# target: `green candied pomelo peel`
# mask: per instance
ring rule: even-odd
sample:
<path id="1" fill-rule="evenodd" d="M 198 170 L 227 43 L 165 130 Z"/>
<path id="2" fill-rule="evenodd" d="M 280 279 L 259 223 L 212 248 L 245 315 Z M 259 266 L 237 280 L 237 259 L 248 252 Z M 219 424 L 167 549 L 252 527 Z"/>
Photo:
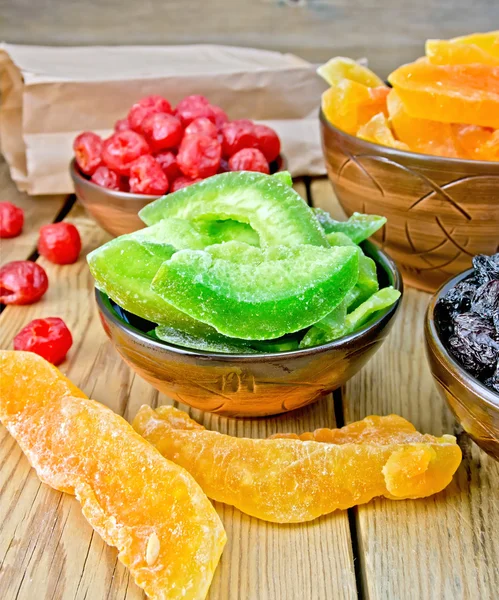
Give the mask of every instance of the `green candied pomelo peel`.
<path id="1" fill-rule="evenodd" d="M 236 242 L 206 248 L 204 251 L 185 250 L 177 252 L 161 266 L 152 283 L 152 289 L 167 302 L 180 309 L 193 318 L 208 324 L 229 337 L 259 340 L 273 339 L 309 326 L 326 315 L 341 302 L 358 279 L 358 252 L 353 248 L 344 247 L 328 248 L 306 245 L 292 247 L 278 246 L 262 250 Z"/>
<path id="2" fill-rule="evenodd" d="M 359 329 L 365 325 L 372 319 L 395 303 L 400 298 L 400 292 L 391 286 L 382 289 L 374 293 L 364 302 L 354 310 L 347 315 L 346 312 L 345 302 L 308 330 L 300 344 L 300 348 L 305 348 L 330 342 L 342 337 Z"/>
<path id="3" fill-rule="evenodd" d="M 230 338 L 215 331 L 202 335 L 186 330 L 176 329 L 170 326 L 162 325 L 158 325 L 155 330 L 155 334 L 159 339 L 172 344 L 183 347 L 210 352 L 233 354 L 252 354 L 257 353 L 257 350 L 253 349 L 247 341 Z"/>
<path id="4" fill-rule="evenodd" d="M 273 177 L 277 179 L 286 185 L 290 187 L 294 186 L 293 185 L 292 177 L 289 171 L 279 171 L 274 174 Z"/>
<path id="5" fill-rule="evenodd" d="M 333 219 L 330 214 L 323 210 L 318 208 L 314 210 L 316 217 L 326 234 L 337 233 L 342 233 L 347 235 L 354 243 L 358 244 L 371 236 L 382 227 L 386 222 L 386 218 L 381 216 L 355 213 L 346 221 L 341 222 Z"/>
<path id="6" fill-rule="evenodd" d="M 163 197 L 145 206 L 139 213 L 140 218 L 148 225 L 152 225 L 164 219 L 177 218 L 201 220 L 220 220 L 231 219 L 249 224 L 258 234 L 262 248 L 277 245 L 292 246 L 306 244 L 328 247 L 324 232 L 313 212 L 296 191 L 278 178 L 260 173 L 242 171 L 225 173 L 217 175 Z"/>
<path id="7" fill-rule="evenodd" d="M 248 225 L 232 221 L 203 223 L 198 224 L 182 219 L 168 219 L 148 228 L 116 238 L 90 253 L 87 259 L 97 287 L 104 292 L 121 307 L 131 313 L 156 323 L 162 322 L 178 328 L 187 328 L 200 334 L 209 333 L 213 328 L 196 321 L 164 300 L 151 289 L 152 280 L 164 261 L 169 259 L 178 249 L 202 249 L 219 241 L 230 240 L 239 235 L 246 243 L 258 242 L 258 236 Z"/>

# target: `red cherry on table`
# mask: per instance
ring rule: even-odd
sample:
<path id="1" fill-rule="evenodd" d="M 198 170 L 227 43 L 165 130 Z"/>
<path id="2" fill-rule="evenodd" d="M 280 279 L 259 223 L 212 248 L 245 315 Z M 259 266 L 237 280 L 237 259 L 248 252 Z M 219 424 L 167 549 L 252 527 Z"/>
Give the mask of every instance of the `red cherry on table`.
<path id="1" fill-rule="evenodd" d="M 40 235 L 38 243 L 38 253 L 53 263 L 62 265 L 75 263 L 78 258 L 82 246 L 80 236 L 76 227 L 72 224 L 64 222 L 44 225 L 40 229 Z"/>
<path id="2" fill-rule="evenodd" d="M 24 211 L 10 202 L 5 201 L 0 203 L 0 238 L 12 238 L 18 236 L 22 230 L 24 222 Z"/>
<path id="3" fill-rule="evenodd" d="M 34 352 L 55 365 L 59 364 L 63 361 L 72 345 L 73 342 L 71 333 L 63 320 L 57 317 L 49 317 L 34 320 L 24 327 L 15 337 L 13 341 L 14 350 L 29 351 Z"/>
<path id="4" fill-rule="evenodd" d="M 31 304 L 36 302 L 44 295 L 48 288 L 48 278 L 44 269 L 39 265 L 31 261 L 13 261 L 6 264 L 0 268 L 0 303 L 7 304 L 20 305 Z"/>

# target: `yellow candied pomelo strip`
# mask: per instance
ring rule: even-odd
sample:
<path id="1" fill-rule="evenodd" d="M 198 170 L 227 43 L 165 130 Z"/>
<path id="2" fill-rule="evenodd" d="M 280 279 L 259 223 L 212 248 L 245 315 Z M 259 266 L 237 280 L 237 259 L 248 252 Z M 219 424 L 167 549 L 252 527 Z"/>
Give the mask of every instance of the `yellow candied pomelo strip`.
<path id="1" fill-rule="evenodd" d="M 398 94 L 395 89 L 391 89 L 388 95 L 387 104 L 390 123 L 397 139 L 406 144 L 412 151 L 427 154 L 450 157 L 459 157 L 459 152 L 454 139 L 452 131 L 452 125 L 448 123 L 443 123 L 426 119 L 421 119 L 412 117 L 407 114 Z"/>
<path id="2" fill-rule="evenodd" d="M 375 73 L 365 66 L 350 58 L 338 56 L 331 59 L 326 63 L 317 68 L 317 72 L 331 87 L 346 79 L 356 82 L 368 87 L 384 86 L 384 82 Z"/>
<path id="3" fill-rule="evenodd" d="M 444 489 L 450 482 L 461 461 L 461 451 L 453 436 L 434 437 L 420 434 L 407 422 L 398 417 L 370 417 L 368 422 L 349 426 L 343 443 L 327 443 L 294 439 L 258 439 L 238 438 L 195 427 L 187 415 L 170 406 L 164 406 L 155 410 L 143 405 L 133 423 L 134 428 L 165 456 L 188 469 L 210 498 L 234 506 L 248 514 L 268 521 L 286 523 L 308 521 L 327 513 L 367 502 L 377 496 L 400 499 L 429 496 Z"/>
<path id="4" fill-rule="evenodd" d="M 449 65 L 435 65 L 424 59 L 399 67 L 389 77 L 389 81 L 396 90 L 408 114 L 413 117 L 448 123 L 459 123 L 499 128 L 499 68 L 481 64 Z"/>
<path id="5" fill-rule="evenodd" d="M 186 470 L 166 459 L 137 433 L 126 421 L 103 405 L 83 397 L 72 397 L 64 387 L 71 387 L 63 376 L 57 376 L 57 370 L 35 354 L 0 351 L 0 370 L 2 374 L 2 386 L 0 390 L 0 414 L 2 422 L 19 444 L 42 481 L 54 488 L 76 494 L 86 519 L 107 543 L 118 548 L 120 561 L 129 568 L 137 585 L 143 588 L 149 598 L 160 600 L 183 598 L 197 600 L 205 598 L 226 540 L 226 535 L 217 513 L 200 487 Z"/>
<path id="6" fill-rule="evenodd" d="M 386 116 L 382 113 L 378 113 L 371 118 L 368 122 L 360 127 L 357 132 L 357 137 L 373 143 L 379 144 L 385 146 L 408 151 L 409 147 L 408 145 L 395 139 Z"/>

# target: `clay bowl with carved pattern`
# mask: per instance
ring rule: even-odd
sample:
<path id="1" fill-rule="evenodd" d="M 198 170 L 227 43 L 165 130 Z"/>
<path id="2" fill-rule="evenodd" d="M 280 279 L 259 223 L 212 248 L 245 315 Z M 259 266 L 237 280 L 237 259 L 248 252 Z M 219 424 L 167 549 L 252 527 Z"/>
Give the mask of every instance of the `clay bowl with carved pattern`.
<path id="1" fill-rule="evenodd" d="M 330 343 L 311 348 L 285 352 L 261 354 L 225 354 L 191 350 L 161 341 L 148 335 L 155 325 L 125 311 L 110 300 L 103 292 L 96 290 L 96 299 L 105 332 L 122 358 L 134 371 L 162 393 L 175 400 L 201 410 L 236 417 L 257 417 L 281 413 L 305 406 L 340 387 L 360 370 L 378 349 L 388 334 L 400 304 L 400 300 L 358 331 Z M 364 241 L 363 250 L 376 261 L 380 287 L 391 285 L 402 292 L 402 279 L 394 262 L 372 243 Z"/>
<path id="2" fill-rule="evenodd" d="M 499 461 L 499 395 L 465 370 L 453 357 L 443 343 L 440 334 L 438 324 L 435 319 L 435 308 L 438 301 L 452 288 L 472 274 L 473 270 L 471 269 L 454 277 L 438 290 L 431 298 L 425 317 L 425 332 L 426 351 L 432 374 L 439 390 L 463 428 L 468 434 L 481 448 L 494 457 Z"/>
<path id="3" fill-rule="evenodd" d="M 76 196 L 89 214 L 101 227 L 113 236 L 118 236 L 135 231 L 145 226 L 138 216 L 138 212 L 145 206 L 160 196 L 156 196 L 111 190 L 95 184 L 79 171 L 74 159 L 72 159 L 69 170 L 74 186 Z M 271 173 L 284 170 L 287 164 L 284 156 L 280 156 L 270 165 Z"/>
<path id="4" fill-rule="evenodd" d="M 323 150 L 329 178 L 340 203 L 349 217 L 355 211 L 382 215 L 387 218 L 387 225 L 375 235 L 375 241 L 395 259 L 407 284 L 432 293 L 451 277 L 470 267 L 472 256 L 479 254 L 491 255 L 498 251 L 499 241 L 499 162 L 493 162 L 446 158 L 403 151 L 371 143 L 350 135 L 331 125 L 321 111 L 320 115 Z"/>

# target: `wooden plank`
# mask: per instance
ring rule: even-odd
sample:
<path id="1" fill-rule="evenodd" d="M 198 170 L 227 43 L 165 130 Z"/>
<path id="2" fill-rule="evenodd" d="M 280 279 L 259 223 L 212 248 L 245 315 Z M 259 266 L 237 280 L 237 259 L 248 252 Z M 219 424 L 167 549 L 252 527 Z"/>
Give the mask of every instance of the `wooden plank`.
<path id="1" fill-rule="evenodd" d="M 60 45 L 178 44 L 205 42 L 257 47 L 296 53 L 313 62 L 320 62 L 338 54 L 355 57 L 368 56 L 374 68 L 384 75 L 397 66 L 422 54 L 424 41 L 428 38 L 454 36 L 468 32 L 491 29 L 499 20 L 499 4 L 494 0 L 476 0 L 471 11 L 468 0 L 426 0 L 418 4 L 408 0 L 372 0 L 361 2 L 346 0 L 262 0 L 250 2 L 242 0 L 168 0 L 149 0 L 146 4 L 129 0 L 91 0 L 83 4 L 78 0 L 17 0 L 4 3 L 0 25 L 0 39 L 25 44 Z"/>
<path id="2" fill-rule="evenodd" d="M 412 422 L 418 430 L 434 434 L 457 433 L 464 457 L 463 462 L 450 486 L 443 492 L 425 500 L 395 502 L 384 499 L 378 499 L 353 511 L 356 517 L 364 597 L 374 600 L 397 599 L 473 599 L 489 600 L 496 598 L 499 584 L 499 541 L 497 534 L 499 523 L 499 504 L 496 497 L 499 484 L 499 464 L 482 452 L 465 434 L 461 434 L 450 412 L 437 392 L 426 360 L 423 342 L 424 315 L 429 298 L 427 294 L 408 288 L 405 292 L 402 310 L 385 344 L 357 376 L 347 383 L 343 394 L 345 421 L 350 422 L 372 414 L 400 414 Z M 328 189 L 322 186 L 323 196 L 312 196 L 316 204 L 332 206 L 335 201 Z"/>
<path id="3" fill-rule="evenodd" d="M 85 521 L 75 499 L 52 490 L 40 483 L 15 442 L 2 427 L 0 436 L 0 599 L 32 600 L 34 593 L 39 600 L 82 600 L 92 598 L 139 600 L 144 595 L 129 579 L 128 571 L 116 560 L 116 551 L 106 546 Z M 227 531 L 228 542 L 209 594 L 210 600 L 329 600 L 333 589 L 335 600 L 357 599 L 351 541 L 347 513 L 336 513 L 306 524 L 280 526 L 248 517 L 232 507 L 216 504 Z M 169 401 L 131 371 L 121 360 L 102 330 L 93 299 L 93 283 L 83 257 L 75 265 L 58 267 L 40 259 L 52 285 L 41 303 L 24 307 L 8 307 L 0 317 L 0 347 L 8 348 L 15 333 L 32 318 L 51 315 L 61 316 L 72 330 L 75 343 L 62 370 L 89 395 L 130 419 L 144 402 L 155 406 Z M 226 419 L 194 411 L 193 416 L 209 428 L 239 436 L 264 437 L 278 431 L 306 431 L 322 426 L 335 426 L 332 401 L 330 397 L 312 406 L 277 418 L 246 420 Z M 76 207 L 68 218 L 80 229 L 86 253 L 106 241 L 109 237 Z M 303 194 L 306 188 L 297 186 Z"/>
<path id="4" fill-rule="evenodd" d="M 11 180 L 7 164 L 0 154 L 0 200 L 10 202 L 23 209 L 25 218 L 23 231 L 19 237 L 0 240 L 0 263 L 4 264 L 13 260 L 26 260 L 36 248 L 39 230 L 42 225 L 52 222 L 64 205 L 67 196 L 41 196 L 34 199 L 16 189 L 15 185 Z"/>

